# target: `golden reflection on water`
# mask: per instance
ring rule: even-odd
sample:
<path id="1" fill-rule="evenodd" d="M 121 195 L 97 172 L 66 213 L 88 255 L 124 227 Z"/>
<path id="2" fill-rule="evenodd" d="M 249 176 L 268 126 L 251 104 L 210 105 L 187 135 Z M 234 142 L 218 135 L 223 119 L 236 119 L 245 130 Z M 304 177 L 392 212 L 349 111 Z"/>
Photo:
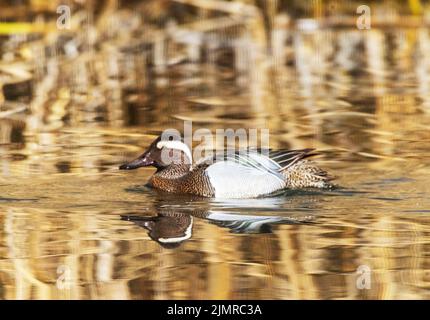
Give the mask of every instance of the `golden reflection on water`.
<path id="1" fill-rule="evenodd" d="M 121 51 L 109 41 L 93 55 L 80 55 L 74 59 L 50 58 L 40 61 L 40 44 L 36 41 L 21 49 L 29 51 L 36 71 L 35 94 L 31 101 L 4 101 L 1 111 L 14 110 L 22 104 L 30 106 L 27 111 L 0 115 L 1 161 L 0 204 L 0 298 L 7 299 L 372 299 L 429 299 L 429 294 L 430 126 L 430 35 L 428 29 L 321 30 L 308 32 L 278 29 L 272 57 L 251 54 L 254 46 L 240 20 L 225 32 L 226 40 L 212 31 L 203 48 L 205 57 L 193 62 L 195 47 L 171 40 L 166 58 L 182 62 L 151 61 L 150 55 L 125 44 Z M 167 128 L 181 128 L 184 120 L 192 120 L 194 128 L 269 128 L 272 147 L 316 148 L 323 153 L 318 162 L 339 177 L 339 190 L 288 192 L 277 197 L 242 201 L 226 201 L 167 195 L 142 186 L 153 172 L 148 169 L 127 173 L 117 171 L 117 165 L 140 152 L 156 134 Z M 357 269 L 361 264 L 371 268 L 371 289 L 357 289 Z M 186 229 L 191 231 L 177 246 L 165 246 L 158 241 L 160 237 L 184 236 Z M 182 61 L 176 54 L 191 55 Z"/>

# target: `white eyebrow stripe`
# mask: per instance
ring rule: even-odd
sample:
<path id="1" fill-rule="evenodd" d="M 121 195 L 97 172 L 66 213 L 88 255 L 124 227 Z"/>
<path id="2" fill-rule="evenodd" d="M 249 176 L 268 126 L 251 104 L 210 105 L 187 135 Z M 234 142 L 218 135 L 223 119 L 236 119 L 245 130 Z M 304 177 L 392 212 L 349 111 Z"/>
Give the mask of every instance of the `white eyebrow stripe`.
<path id="1" fill-rule="evenodd" d="M 188 146 L 184 143 L 180 141 L 176 140 L 171 140 L 166 141 L 159 141 L 156 146 L 160 149 L 164 147 L 178 150 L 183 151 L 190 161 L 191 164 L 192 162 L 192 155 L 190 150 Z"/>

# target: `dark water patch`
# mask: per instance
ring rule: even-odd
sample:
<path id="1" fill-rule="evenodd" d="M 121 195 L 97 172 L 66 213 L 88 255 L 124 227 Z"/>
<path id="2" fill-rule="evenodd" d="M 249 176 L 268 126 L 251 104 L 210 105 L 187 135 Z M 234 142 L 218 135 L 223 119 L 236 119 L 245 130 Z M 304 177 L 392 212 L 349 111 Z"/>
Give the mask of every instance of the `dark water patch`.
<path id="1" fill-rule="evenodd" d="M 40 200 L 41 199 L 31 198 L 10 198 L 0 197 L 0 202 L 36 202 Z"/>
<path id="2" fill-rule="evenodd" d="M 128 187 L 124 189 L 126 192 L 139 193 L 147 193 L 153 189 L 146 185 L 136 185 L 134 186 Z"/>
<path id="3" fill-rule="evenodd" d="M 99 206 L 100 205 L 90 204 L 75 204 L 73 205 L 65 206 L 65 208 L 98 208 Z"/>
<path id="4" fill-rule="evenodd" d="M 398 178 L 392 178 L 382 179 L 382 181 L 384 184 L 397 183 L 401 183 L 412 182 L 416 180 L 411 178 L 405 177 L 400 177 Z"/>
<path id="5" fill-rule="evenodd" d="M 405 199 L 397 198 L 381 197 L 369 197 L 369 199 L 377 200 L 390 201 L 401 201 Z"/>
<path id="6" fill-rule="evenodd" d="M 315 189 L 318 191 L 301 190 L 297 190 L 297 193 L 294 193 L 294 195 L 320 195 L 333 197 L 344 196 L 350 196 L 363 195 L 371 193 L 370 191 L 366 191 L 349 189 L 340 187 L 339 187 L 335 189 Z"/>
<path id="7" fill-rule="evenodd" d="M 309 188 L 305 189 L 297 189 L 281 190 L 277 192 L 270 194 L 272 195 L 261 197 L 262 198 L 275 197 L 279 197 L 283 196 L 285 197 L 306 196 L 321 196 L 333 194 L 331 193 L 335 191 L 335 189 L 322 189 L 312 188 Z"/>
<path id="8" fill-rule="evenodd" d="M 377 186 L 395 184 L 399 183 L 403 183 L 412 182 L 416 180 L 411 178 L 405 177 L 399 177 L 397 178 L 391 178 L 381 179 L 376 181 L 364 182 L 359 185 L 372 186 Z"/>

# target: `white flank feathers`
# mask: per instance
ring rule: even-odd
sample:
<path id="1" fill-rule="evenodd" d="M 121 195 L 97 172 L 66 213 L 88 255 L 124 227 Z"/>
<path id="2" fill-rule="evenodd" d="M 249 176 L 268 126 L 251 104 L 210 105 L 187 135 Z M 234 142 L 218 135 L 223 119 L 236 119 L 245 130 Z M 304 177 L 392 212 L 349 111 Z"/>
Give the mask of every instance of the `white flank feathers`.
<path id="1" fill-rule="evenodd" d="M 225 161 L 220 161 L 210 166 L 205 170 L 214 189 L 216 198 L 250 198 L 268 194 L 286 187 L 286 184 L 283 175 L 277 171 L 280 166 L 266 156 L 256 153 L 245 153 L 234 159 L 229 158 Z"/>

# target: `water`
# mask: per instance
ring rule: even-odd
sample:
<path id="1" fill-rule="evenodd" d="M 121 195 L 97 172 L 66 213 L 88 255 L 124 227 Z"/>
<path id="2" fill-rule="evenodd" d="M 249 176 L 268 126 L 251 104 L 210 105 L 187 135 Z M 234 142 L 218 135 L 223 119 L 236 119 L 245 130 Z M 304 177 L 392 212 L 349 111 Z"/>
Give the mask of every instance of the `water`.
<path id="1" fill-rule="evenodd" d="M 1 118 L 0 239 L 0 297 L 4 299 L 290 299 L 304 298 L 309 299 L 429 298 L 430 212 L 430 59 L 426 50 L 430 45 L 428 29 L 389 30 L 373 30 L 366 32 L 343 30 L 287 33 L 287 41 L 275 60 L 244 57 L 253 68 L 238 69 L 230 55 L 230 48 L 214 49 L 210 59 L 201 63 L 182 62 L 157 72 L 136 59 L 139 53 L 124 53 L 128 59 L 116 60 L 122 75 L 108 76 L 94 70 L 100 55 L 88 61 L 62 62 L 58 68 L 61 80 L 50 74 L 37 80 L 31 109 Z M 194 128 L 269 128 L 272 148 L 317 148 L 322 154 L 316 160 L 322 167 L 338 177 L 336 190 L 287 191 L 279 196 L 248 200 L 216 200 L 166 194 L 143 186 L 154 171 L 147 168 L 128 172 L 118 171 L 117 166 L 140 153 L 165 128 L 182 128 L 184 120 L 191 120 Z M 370 270 L 370 289 L 359 289 L 357 270 L 361 265 Z M 173 237 L 188 234 L 178 246 L 161 243 L 159 237 Z M 92 73 L 102 81 L 89 80 L 82 76 L 69 74 L 75 69 Z"/>

